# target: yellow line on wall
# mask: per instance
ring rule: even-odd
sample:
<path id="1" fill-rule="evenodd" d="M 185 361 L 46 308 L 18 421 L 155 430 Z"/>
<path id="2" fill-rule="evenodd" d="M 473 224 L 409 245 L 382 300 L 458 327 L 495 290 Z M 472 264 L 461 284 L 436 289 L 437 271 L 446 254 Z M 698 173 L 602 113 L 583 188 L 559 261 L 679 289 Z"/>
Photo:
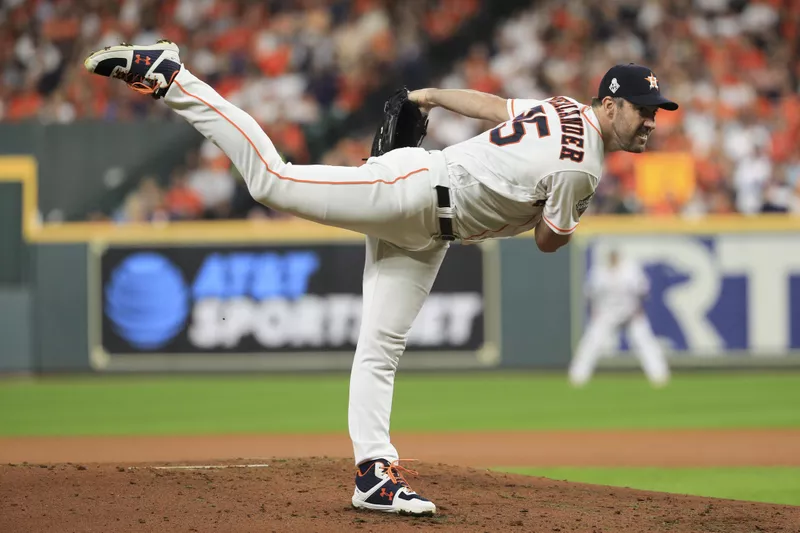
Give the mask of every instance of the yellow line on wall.
<path id="1" fill-rule="evenodd" d="M 16 156 L 0 156 L 0 182 L 19 182 L 22 187 L 22 218 L 23 236 L 27 242 L 44 243 L 160 244 L 175 243 L 187 243 L 191 244 L 216 243 L 358 242 L 364 237 L 353 232 L 298 219 L 270 221 L 195 221 L 189 222 L 116 224 L 104 222 L 41 223 L 38 209 L 38 164 L 33 156 L 20 155 Z M 800 232 L 800 218 L 782 213 L 756 216 L 732 215 L 718 215 L 692 219 L 682 218 L 624 215 L 586 216 L 577 231 L 577 238 L 607 234 L 697 234 L 771 232 Z M 522 238 L 533 238 L 533 231 L 525 233 Z"/>
<path id="2" fill-rule="evenodd" d="M 363 236 L 357 233 L 322 225 L 299 219 L 268 221 L 212 221 L 174 222 L 166 224 L 121 224 L 89 222 L 75 222 L 56 225 L 48 224 L 35 237 L 35 242 L 59 243 L 94 242 L 109 244 L 120 243 L 130 244 L 231 243 L 344 242 L 358 242 L 363 240 Z"/>
<path id="3" fill-rule="evenodd" d="M 1 156 L 0 161 L 0 182 L 20 182 L 22 189 L 22 225 L 23 237 L 27 240 L 31 240 L 40 228 L 40 224 L 38 216 L 38 173 L 36 159 L 31 156 Z"/>
<path id="4" fill-rule="evenodd" d="M 578 228 L 577 235 L 588 236 L 603 234 L 666 234 L 670 233 L 693 234 L 740 233 L 759 232 L 800 232 L 800 217 L 788 214 L 772 213 L 752 216 L 738 214 L 728 215 L 712 215 L 694 218 L 682 217 L 644 216 L 637 215 L 595 216 L 587 215 Z"/>

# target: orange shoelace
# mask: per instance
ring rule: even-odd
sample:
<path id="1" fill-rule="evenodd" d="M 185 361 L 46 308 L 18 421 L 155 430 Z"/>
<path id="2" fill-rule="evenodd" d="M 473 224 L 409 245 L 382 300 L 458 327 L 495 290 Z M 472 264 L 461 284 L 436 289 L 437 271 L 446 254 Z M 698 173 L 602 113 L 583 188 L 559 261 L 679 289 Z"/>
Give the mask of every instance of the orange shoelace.
<path id="1" fill-rule="evenodd" d="M 120 79 L 126 83 L 128 87 L 137 92 L 143 94 L 153 94 L 158 88 L 156 83 L 149 80 L 140 75 L 135 75 L 129 72 L 124 74 L 115 74 L 111 76 Z"/>
<path id="2" fill-rule="evenodd" d="M 141 94 L 147 94 L 152 95 L 160 88 L 157 83 L 142 76 L 132 75 L 129 73 L 122 76 L 115 76 L 126 82 L 127 86 L 131 89 Z M 169 82 L 170 85 L 178 73 L 177 69 L 172 75 Z"/>
<path id="3" fill-rule="evenodd" d="M 144 94 L 153 94 L 158 88 L 157 84 L 149 85 L 144 82 L 134 82 L 127 84 L 129 88 L 139 93 Z"/>
<path id="4" fill-rule="evenodd" d="M 411 489 L 410 485 L 403 475 L 404 472 L 411 475 L 415 476 L 419 475 L 418 471 L 413 470 L 400 465 L 401 460 L 399 459 L 389 464 L 389 466 L 384 468 L 384 470 L 393 483 L 403 485 Z M 404 462 L 411 462 L 416 461 L 415 459 L 405 459 Z"/>

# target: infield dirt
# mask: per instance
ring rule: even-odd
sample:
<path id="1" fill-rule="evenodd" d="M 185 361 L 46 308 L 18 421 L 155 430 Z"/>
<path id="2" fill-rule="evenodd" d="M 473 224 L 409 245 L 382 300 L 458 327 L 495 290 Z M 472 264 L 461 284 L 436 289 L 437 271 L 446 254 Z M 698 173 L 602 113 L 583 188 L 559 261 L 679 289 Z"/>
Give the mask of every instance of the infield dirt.
<path id="1" fill-rule="evenodd" d="M 348 458 L 297 455 L 321 449 L 348 455 L 346 436 L 296 436 L 292 457 L 276 458 L 291 442 L 287 436 L 42 438 L 0 439 L 0 532 L 204 532 L 385 531 L 387 526 L 397 532 L 427 530 L 469 532 L 531 531 L 536 532 L 762 532 L 800 533 L 800 507 L 685 496 L 566 482 L 497 472 L 465 465 L 566 465 L 625 466 L 777 465 L 800 464 L 800 430 L 772 431 L 543 433 L 403 435 L 394 439 L 406 448 L 424 450 L 420 462 L 407 464 L 422 474 L 409 480 L 415 490 L 437 502 L 439 513 L 433 518 L 400 517 L 353 510 L 349 503 L 353 485 L 354 466 Z M 238 453 L 258 445 L 262 451 L 257 456 Z M 165 466 L 215 466 L 211 468 L 161 469 Z M 439 460 L 448 449 L 452 461 Z M 105 462 L 78 462 L 93 457 Z M 235 465 L 259 464 L 256 468 Z"/>

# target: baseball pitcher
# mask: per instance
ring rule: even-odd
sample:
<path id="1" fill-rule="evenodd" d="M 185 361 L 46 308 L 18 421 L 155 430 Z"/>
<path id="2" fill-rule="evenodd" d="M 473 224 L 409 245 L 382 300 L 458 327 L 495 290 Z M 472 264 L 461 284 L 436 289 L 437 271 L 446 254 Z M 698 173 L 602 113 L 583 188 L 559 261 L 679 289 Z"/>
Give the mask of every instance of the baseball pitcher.
<path id="1" fill-rule="evenodd" d="M 639 359 L 647 377 L 653 385 L 658 387 L 666 385 L 669 379 L 669 368 L 662 350 L 652 331 L 650 323 L 642 305 L 649 292 L 649 282 L 645 273 L 637 263 L 629 259 L 623 261 L 616 250 L 610 250 L 605 264 L 599 264 L 592 269 L 584 291 L 590 303 L 590 319 L 569 369 L 569 381 L 576 386 L 583 386 L 589 381 L 599 358 L 605 348 L 610 347 L 615 340 L 620 329 L 626 328 L 634 352 Z"/>
<path id="2" fill-rule="evenodd" d="M 163 101 L 224 151 L 242 175 L 253 198 L 268 206 L 306 219 L 366 234 L 366 259 L 363 275 L 363 317 L 351 374 L 349 405 L 349 426 L 357 469 L 352 505 L 376 511 L 433 514 L 436 505 L 411 490 L 403 475 L 409 471 L 401 465 L 389 434 L 394 377 L 411 325 L 424 303 L 451 242 L 477 242 L 491 238 L 509 237 L 534 229 L 536 246 L 543 252 L 553 252 L 568 243 L 600 180 L 605 154 L 619 150 L 644 152 L 658 109 L 676 110 L 678 105 L 661 96 L 656 75 L 648 68 L 632 64 L 615 66 L 603 77 L 598 96 L 589 107 L 563 95 L 545 100 L 508 99 L 473 91 L 425 89 L 403 95 L 424 112 L 438 106 L 469 117 L 493 121 L 498 126 L 464 142 L 439 151 L 418 148 L 425 125 L 396 110 L 410 107 L 386 105 L 386 118 L 373 147 L 374 156 L 358 167 L 287 164 L 253 118 L 221 97 L 214 89 L 191 73 L 180 61 L 178 47 L 167 40 L 144 46 L 123 44 L 97 51 L 83 62 L 90 73 L 123 80 L 133 89 Z"/>

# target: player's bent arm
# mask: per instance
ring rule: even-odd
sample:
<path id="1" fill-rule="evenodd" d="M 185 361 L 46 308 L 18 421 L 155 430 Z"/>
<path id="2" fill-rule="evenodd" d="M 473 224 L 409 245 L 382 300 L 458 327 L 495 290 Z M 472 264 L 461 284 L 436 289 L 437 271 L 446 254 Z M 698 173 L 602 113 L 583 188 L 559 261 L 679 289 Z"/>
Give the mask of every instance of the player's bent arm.
<path id="1" fill-rule="evenodd" d="M 580 217 L 587 207 L 596 187 L 597 178 L 583 171 L 570 170 L 556 172 L 545 177 L 544 181 L 549 187 L 549 194 L 542 212 L 542 216 L 535 229 L 535 237 L 537 246 L 542 252 L 549 253 L 554 252 L 568 243 L 579 222 Z"/>
<path id="2" fill-rule="evenodd" d="M 556 251 L 565 245 L 569 242 L 572 234 L 559 234 L 553 231 L 543 218 L 536 226 L 534 231 L 536 244 L 539 250 L 545 253 L 551 253 Z"/>
<path id="3" fill-rule="evenodd" d="M 507 108 L 507 100 L 495 95 L 478 91 L 463 89 L 448 89 L 426 88 L 409 92 L 409 99 L 425 110 L 429 110 L 435 107 L 440 107 L 467 117 L 484 120 L 488 120 L 499 123 L 509 120 Z"/>

